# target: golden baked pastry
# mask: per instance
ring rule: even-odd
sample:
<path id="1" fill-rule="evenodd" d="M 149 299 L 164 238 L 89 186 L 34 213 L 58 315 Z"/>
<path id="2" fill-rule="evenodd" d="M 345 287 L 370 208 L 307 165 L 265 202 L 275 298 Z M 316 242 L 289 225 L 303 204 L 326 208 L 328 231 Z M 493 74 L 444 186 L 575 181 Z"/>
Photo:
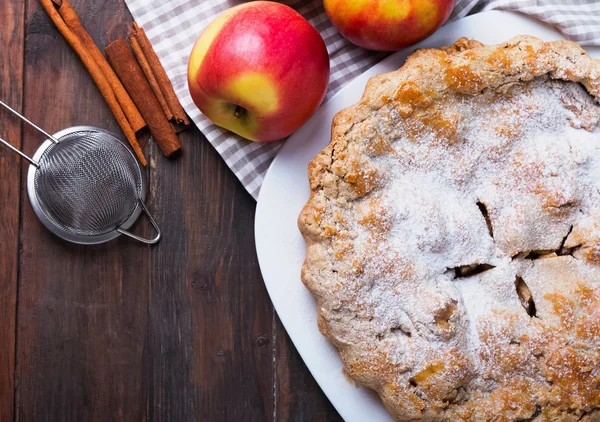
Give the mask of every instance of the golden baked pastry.
<path id="1" fill-rule="evenodd" d="M 333 121 L 331 144 L 310 163 L 309 173 L 312 195 L 299 217 L 299 226 L 308 246 L 301 279 L 318 301 L 319 328 L 339 349 L 349 376 L 378 392 L 390 413 L 397 419 L 489 421 L 600 421 L 600 149 L 600 62 L 589 57 L 578 45 L 567 41 L 546 42 L 522 35 L 500 45 L 486 45 L 462 38 L 449 48 L 417 50 L 400 70 L 371 78 L 361 102 L 339 113 Z"/>

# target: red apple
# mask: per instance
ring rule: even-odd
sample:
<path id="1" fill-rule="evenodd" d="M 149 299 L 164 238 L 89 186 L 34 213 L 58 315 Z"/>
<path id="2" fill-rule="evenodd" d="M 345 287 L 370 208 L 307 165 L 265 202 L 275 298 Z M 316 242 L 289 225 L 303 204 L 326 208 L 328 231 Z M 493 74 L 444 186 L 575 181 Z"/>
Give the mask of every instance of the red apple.
<path id="1" fill-rule="evenodd" d="M 321 35 L 298 13 L 288 6 L 268 1 L 256 1 L 234 7 L 221 14 L 201 34 L 192 51 L 188 66 L 188 81 L 192 98 L 202 113 L 214 123 L 253 141 L 266 142 L 284 138 L 296 130 L 314 114 L 324 97 L 327 89 L 330 71 L 328 53 Z"/>
<path id="2" fill-rule="evenodd" d="M 394 51 L 422 40 L 436 31 L 448 18 L 454 5 L 455 0 L 324 0 L 324 6 L 327 13 L 334 26 L 349 40 L 353 43 L 367 49 L 382 51 Z"/>

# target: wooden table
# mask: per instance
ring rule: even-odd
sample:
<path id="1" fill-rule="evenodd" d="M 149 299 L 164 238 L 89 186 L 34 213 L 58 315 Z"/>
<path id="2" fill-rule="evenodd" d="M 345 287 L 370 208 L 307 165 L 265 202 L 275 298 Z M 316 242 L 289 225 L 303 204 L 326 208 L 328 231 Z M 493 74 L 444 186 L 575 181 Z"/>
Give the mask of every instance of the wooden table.
<path id="1" fill-rule="evenodd" d="M 275 314 L 262 281 L 255 252 L 253 226 L 255 203 L 197 128 L 181 135 L 185 154 L 174 162 L 164 158 L 154 143 L 145 150 L 150 161 L 148 205 L 163 229 L 164 238 L 158 247 L 145 247 L 124 238 L 100 246 L 84 247 L 68 244 L 50 234 L 34 216 L 24 188 L 27 165 L 6 149 L 0 149 L 0 421 L 108 421 L 112 420 L 235 421 L 327 421 L 340 419 L 307 370 Z M 116 122 L 76 55 L 61 37 L 36 0 L 0 0 L 0 98 L 52 133 L 72 125 L 91 124 L 119 132 Z M 125 35 L 132 19 L 122 0 L 72 0 L 74 8 L 101 49 L 117 37 Z M 0 114 L 0 136 L 32 154 L 43 139 L 3 110 Z M 147 221 L 136 224 L 136 231 L 150 233 Z"/>

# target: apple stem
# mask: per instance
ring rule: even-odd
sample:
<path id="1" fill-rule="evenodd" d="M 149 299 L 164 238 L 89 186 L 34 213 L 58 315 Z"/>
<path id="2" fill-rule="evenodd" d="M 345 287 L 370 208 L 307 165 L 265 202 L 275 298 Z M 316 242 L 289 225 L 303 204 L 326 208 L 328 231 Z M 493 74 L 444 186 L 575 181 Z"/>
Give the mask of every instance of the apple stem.
<path id="1" fill-rule="evenodd" d="M 234 112 L 234 116 L 237 120 L 238 119 L 241 117 L 241 113 L 243 109 L 241 106 L 237 105 L 236 106 Z"/>

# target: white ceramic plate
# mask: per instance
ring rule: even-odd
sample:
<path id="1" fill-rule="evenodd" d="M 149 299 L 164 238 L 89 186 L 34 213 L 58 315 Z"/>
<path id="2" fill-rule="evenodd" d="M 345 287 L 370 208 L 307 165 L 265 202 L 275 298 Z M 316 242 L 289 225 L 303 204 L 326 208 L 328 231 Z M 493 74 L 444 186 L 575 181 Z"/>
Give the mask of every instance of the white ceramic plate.
<path id="1" fill-rule="evenodd" d="M 300 273 L 305 254 L 305 243 L 297 227 L 297 218 L 302 208 L 309 198 L 310 192 L 307 171 L 308 162 L 330 143 L 331 122 L 337 112 L 359 101 L 369 78 L 377 74 L 394 70 L 402 66 L 407 56 L 416 48 L 448 46 L 461 37 L 474 38 L 486 44 L 495 44 L 503 42 L 514 36 L 523 34 L 536 36 L 545 40 L 552 40 L 564 38 L 555 29 L 519 14 L 493 11 L 475 15 L 447 25 L 426 40 L 417 45 L 394 54 L 370 69 L 350 83 L 325 105 L 299 130 L 283 146 L 274 160 L 266 176 L 259 195 L 255 222 L 256 244 L 259 262 L 266 286 L 279 317 L 311 373 L 337 410 L 346 421 L 369 421 L 376 422 L 393 420 L 383 406 L 377 395 L 365 387 L 356 386 L 346 378 L 342 371 L 343 366 L 337 350 L 320 333 L 317 327 L 317 310 L 315 301 L 300 279 Z M 599 57 L 599 49 L 589 49 L 593 56 Z"/>

